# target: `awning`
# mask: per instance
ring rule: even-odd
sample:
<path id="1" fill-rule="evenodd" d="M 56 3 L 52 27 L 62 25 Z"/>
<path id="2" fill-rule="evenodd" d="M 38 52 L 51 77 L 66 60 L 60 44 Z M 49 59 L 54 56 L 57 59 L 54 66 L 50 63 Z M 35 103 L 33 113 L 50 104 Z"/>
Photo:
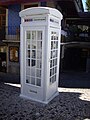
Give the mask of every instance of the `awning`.
<path id="1" fill-rule="evenodd" d="M 77 17 L 78 15 L 78 11 L 79 13 L 78 8 L 78 3 L 74 0 L 56 0 L 58 1 L 58 5 L 61 7 L 62 13 L 65 17 L 66 18 L 68 18 L 71 17 L 69 18 L 73 17 Z M 83 6 L 81 1 L 81 10 L 84 11 Z"/>
<path id="2" fill-rule="evenodd" d="M 30 2 L 40 2 L 44 1 L 42 2 L 47 1 L 49 0 L 0 0 L 0 5 L 4 5 L 7 6 L 5 5 L 18 4 Z"/>
<path id="3" fill-rule="evenodd" d="M 90 26 L 90 12 L 79 12 L 77 17 L 70 18 L 66 18 L 66 22 L 69 24 L 81 25 L 85 25 Z"/>

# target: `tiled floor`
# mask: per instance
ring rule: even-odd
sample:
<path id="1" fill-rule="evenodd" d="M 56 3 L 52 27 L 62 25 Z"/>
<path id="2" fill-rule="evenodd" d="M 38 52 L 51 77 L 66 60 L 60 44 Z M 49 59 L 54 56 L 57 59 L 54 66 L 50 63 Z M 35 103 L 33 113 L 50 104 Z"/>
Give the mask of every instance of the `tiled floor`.
<path id="1" fill-rule="evenodd" d="M 7 84 L 3 82 L 1 82 L 0 85 L 0 120 L 90 120 L 90 89 L 80 88 L 82 89 L 74 88 L 59 88 L 59 96 L 58 96 L 52 100 L 49 104 L 45 105 L 45 106 L 39 103 L 32 101 L 20 98 L 19 96 L 20 94 L 20 85 L 17 86 L 16 84 Z"/>

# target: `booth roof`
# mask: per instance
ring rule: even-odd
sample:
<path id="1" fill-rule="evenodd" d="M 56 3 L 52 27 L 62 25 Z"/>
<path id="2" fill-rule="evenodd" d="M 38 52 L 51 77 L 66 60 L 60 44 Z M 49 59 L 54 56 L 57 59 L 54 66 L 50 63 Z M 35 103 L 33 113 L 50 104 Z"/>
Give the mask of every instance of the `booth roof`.
<path id="1" fill-rule="evenodd" d="M 30 16 L 29 15 L 31 16 L 32 15 L 39 15 L 46 14 L 50 14 L 59 18 L 60 19 L 62 19 L 62 15 L 57 9 L 46 7 L 35 7 L 31 8 L 28 8 L 24 10 L 23 10 L 19 13 L 20 17 Z"/>

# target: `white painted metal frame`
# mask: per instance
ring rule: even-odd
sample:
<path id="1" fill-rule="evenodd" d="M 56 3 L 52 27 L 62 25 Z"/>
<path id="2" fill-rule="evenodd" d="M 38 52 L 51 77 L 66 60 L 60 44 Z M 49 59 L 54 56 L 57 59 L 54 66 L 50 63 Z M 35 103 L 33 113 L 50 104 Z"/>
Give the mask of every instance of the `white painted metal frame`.
<path id="1" fill-rule="evenodd" d="M 21 48 L 21 70 L 21 96 L 27 98 L 44 103 L 48 103 L 51 100 L 57 95 L 58 95 L 58 82 L 59 66 L 60 48 L 60 44 L 61 24 L 62 14 L 61 16 L 60 12 L 55 9 L 45 7 L 39 7 L 37 8 L 31 8 L 20 12 L 21 20 L 21 40 L 20 44 Z M 37 46 L 40 41 L 37 40 L 39 31 L 42 31 L 42 55 L 41 80 L 41 84 L 37 85 L 36 82 L 34 83 L 34 79 L 35 77 L 35 82 L 37 78 L 36 73 L 37 68 L 36 65 L 38 59 L 37 59 L 38 57 L 35 57 L 35 53 L 37 55 L 38 51 Z M 28 48 L 27 44 L 27 40 L 31 41 L 30 42 L 30 47 L 32 46 L 32 41 L 33 43 L 32 36 L 34 34 L 32 34 L 30 39 L 27 39 L 27 34 L 30 38 L 30 34 L 28 33 L 33 33 L 33 31 L 36 32 L 36 48 L 34 45 L 34 49 L 30 48 L 30 49 L 26 49 Z M 32 57 L 32 53 L 33 53 L 35 58 L 33 64 L 31 64 Z M 31 69 L 35 69 L 35 71 L 33 77 L 32 77 L 30 73 L 33 70 Z M 27 64 L 29 69 L 30 67 L 31 71 L 27 74 Z M 31 83 L 29 78 L 33 78 L 33 82 L 31 85 Z M 30 61 L 30 63 L 28 65 L 26 61 Z M 35 41 L 34 44 L 35 46 Z M 38 55 L 39 57 L 39 53 Z M 27 78 L 28 75 L 28 79 Z"/>

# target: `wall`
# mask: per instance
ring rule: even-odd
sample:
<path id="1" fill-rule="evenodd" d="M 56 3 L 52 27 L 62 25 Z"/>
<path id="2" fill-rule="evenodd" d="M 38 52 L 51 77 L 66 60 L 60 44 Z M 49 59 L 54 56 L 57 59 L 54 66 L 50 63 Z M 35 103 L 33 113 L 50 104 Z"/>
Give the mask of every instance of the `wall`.
<path id="1" fill-rule="evenodd" d="M 21 5 L 16 4 L 14 5 L 9 5 L 8 8 L 8 23 L 9 29 L 8 30 L 9 34 L 11 34 L 15 35 L 16 33 L 16 27 L 13 29 L 13 26 L 17 26 L 17 27 L 20 26 L 20 22 L 21 20 L 19 16 L 19 12 L 21 11 Z"/>
<path id="2" fill-rule="evenodd" d="M 20 27 L 21 19 L 19 16 L 19 12 L 21 11 L 21 5 L 17 4 L 13 5 L 9 5 L 8 8 L 8 18 L 6 19 L 8 19 L 7 23 L 8 29 L 8 35 L 16 35 L 17 33 L 17 27 Z M 12 43 L 14 42 L 10 43 L 11 44 L 8 43 L 7 47 L 8 45 L 7 57 L 8 55 L 7 60 L 7 67 L 8 65 L 7 70 L 8 73 L 19 74 L 20 73 L 19 69 L 20 71 L 19 66 L 20 68 L 20 63 L 19 62 L 21 61 L 16 62 L 12 62 L 9 60 L 10 56 L 9 53 L 10 55 L 9 47 L 11 46 L 12 47 L 16 47 L 14 46 L 19 47 L 19 43 Z M 14 38 L 11 40 L 14 41 Z"/>

